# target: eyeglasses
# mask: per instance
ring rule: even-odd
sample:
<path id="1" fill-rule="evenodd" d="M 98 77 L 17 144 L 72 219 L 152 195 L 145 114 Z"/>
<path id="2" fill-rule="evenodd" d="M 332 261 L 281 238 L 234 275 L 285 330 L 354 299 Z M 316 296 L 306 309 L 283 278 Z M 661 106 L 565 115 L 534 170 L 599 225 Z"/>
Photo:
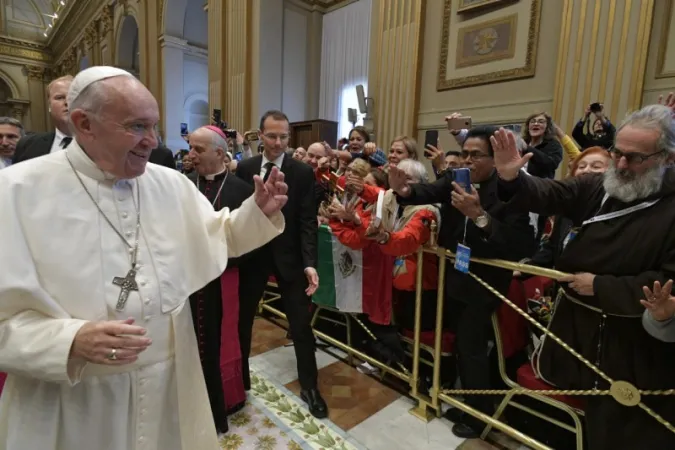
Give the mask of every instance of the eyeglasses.
<path id="1" fill-rule="evenodd" d="M 649 154 L 645 154 L 634 152 L 623 152 L 619 150 L 615 147 L 612 147 L 608 150 L 614 159 L 619 160 L 622 158 L 626 158 L 627 164 L 641 164 L 653 157 L 663 154 L 667 150 L 661 150 L 654 153 Z"/>
<path id="2" fill-rule="evenodd" d="M 545 119 L 533 119 L 529 121 L 529 124 L 535 125 L 533 124 L 547 125 L 548 121 Z"/>
<path id="3" fill-rule="evenodd" d="M 288 140 L 290 136 L 286 134 L 279 135 L 273 134 L 263 134 L 263 136 L 267 139 L 272 141 L 276 141 L 278 139 L 282 141 L 283 142 Z"/>
<path id="4" fill-rule="evenodd" d="M 466 159 L 477 160 L 484 158 L 489 157 L 489 155 L 482 153 L 478 151 L 461 151 L 460 154 L 462 159 Z"/>

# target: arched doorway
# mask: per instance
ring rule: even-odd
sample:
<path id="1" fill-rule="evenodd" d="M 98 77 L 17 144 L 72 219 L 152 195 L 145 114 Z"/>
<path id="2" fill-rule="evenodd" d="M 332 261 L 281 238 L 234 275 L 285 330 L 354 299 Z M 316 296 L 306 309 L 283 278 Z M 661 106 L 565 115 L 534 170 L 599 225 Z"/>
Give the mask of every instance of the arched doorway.
<path id="1" fill-rule="evenodd" d="M 189 130 L 196 130 L 197 128 L 210 124 L 208 102 L 206 99 L 199 98 L 191 101 L 187 106 L 186 111 L 188 127 Z"/>
<path id="2" fill-rule="evenodd" d="M 12 116 L 11 106 L 8 102 L 8 99 L 12 98 L 12 92 L 10 87 L 5 81 L 0 78 L 0 116 Z"/>
<path id="3" fill-rule="evenodd" d="M 116 65 L 121 68 L 126 70 L 138 77 L 140 72 L 139 43 L 139 31 L 137 21 L 133 16 L 129 15 L 123 18 L 118 37 L 116 57 Z"/>

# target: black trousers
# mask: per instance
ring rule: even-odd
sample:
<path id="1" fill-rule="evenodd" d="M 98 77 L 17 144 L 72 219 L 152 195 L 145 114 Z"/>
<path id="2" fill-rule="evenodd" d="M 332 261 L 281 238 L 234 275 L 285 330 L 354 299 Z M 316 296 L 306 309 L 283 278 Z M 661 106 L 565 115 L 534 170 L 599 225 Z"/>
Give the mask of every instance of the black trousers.
<path id="1" fill-rule="evenodd" d="M 303 390 L 317 388 L 318 372 L 315 351 L 315 341 L 311 326 L 310 298 L 304 293 L 308 285 L 303 269 L 298 269 L 298 275 L 290 279 L 282 277 L 278 269 L 252 265 L 240 269 L 240 280 L 239 335 L 242 357 L 242 369 L 245 389 L 250 390 L 249 357 L 250 353 L 253 324 L 259 303 L 267 284 L 268 279 L 271 274 L 275 275 L 288 321 L 295 349 L 299 382 Z"/>
<path id="2" fill-rule="evenodd" d="M 490 367 L 490 362 L 488 354 L 489 341 L 493 335 L 491 323 L 491 316 L 499 305 L 499 302 L 485 302 L 479 301 L 467 303 L 456 301 L 450 301 L 447 306 L 448 310 L 452 311 L 453 324 L 456 334 L 456 345 L 457 365 L 463 389 L 469 389 L 474 390 L 491 388 Z M 466 404 L 487 414 L 491 415 L 494 411 L 494 400 L 493 396 L 477 395 L 465 395 Z M 466 417 L 468 424 L 478 428 L 484 426 L 483 422 Z"/>

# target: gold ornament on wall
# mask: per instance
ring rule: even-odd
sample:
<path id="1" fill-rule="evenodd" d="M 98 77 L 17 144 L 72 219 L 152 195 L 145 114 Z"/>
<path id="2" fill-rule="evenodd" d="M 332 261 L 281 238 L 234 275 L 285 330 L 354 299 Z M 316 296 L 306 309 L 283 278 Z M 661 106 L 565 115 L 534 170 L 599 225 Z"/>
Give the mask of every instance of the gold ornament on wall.
<path id="1" fill-rule="evenodd" d="M 112 31 L 113 27 L 114 12 L 112 7 L 106 6 L 103 11 L 100 18 L 101 24 L 101 32 L 102 36 L 104 36 L 111 31 Z"/>
<path id="2" fill-rule="evenodd" d="M 28 80 L 35 80 L 40 81 L 44 80 L 45 74 L 45 69 L 46 68 L 32 65 L 25 65 L 24 67 Z"/>

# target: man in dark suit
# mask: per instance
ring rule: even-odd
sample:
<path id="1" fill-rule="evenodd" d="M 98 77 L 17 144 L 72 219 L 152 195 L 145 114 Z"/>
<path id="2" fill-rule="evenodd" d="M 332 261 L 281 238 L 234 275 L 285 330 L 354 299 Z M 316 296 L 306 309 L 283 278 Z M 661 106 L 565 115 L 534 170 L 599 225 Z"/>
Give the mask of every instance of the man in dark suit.
<path id="1" fill-rule="evenodd" d="M 30 159 L 64 149 L 72 140 L 68 126 L 68 107 L 66 99 L 73 77 L 69 75 L 65 75 L 52 81 L 48 86 L 46 91 L 49 111 L 52 123 L 55 127 L 53 131 L 46 133 L 37 133 L 25 136 L 17 144 L 15 153 L 12 162 L 15 163 Z"/>
<path id="2" fill-rule="evenodd" d="M 278 283 L 294 344 L 302 398 L 308 405 L 310 412 L 317 418 L 327 417 L 327 407 L 317 388 L 318 373 L 315 352 L 315 341 L 311 327 L 310 298 L 317 288 L 319 281 L 316 269 L 317 261 L 317 238 L 318 228 L 314 192 L 315 176 L 310 166 L 294 159 L 286 153 L 289 139 L 289 120 L 282 111 L 269 111 L 263 115 L 260 124 L 260 134 L 264 149 L 262 153 L 239 163 L 236 175 L 252 185 L 254 175 L 259 175 L 265 180 L 275 165 L 285 174 L 285 180 L 288 185 L 288 202 L 282 210 L 285 220 L 284 232 L 272 241 L 260 252 L 260 256 L 240 267 L 241 276 L 251 280 L 240 285 L 252 286 L 249 292 L 240 291 L 240 309 L 239 328 L 245 388 L 250 388 L 250 377 L 248 364 L 253 323 L 257 307 L 270 275 L 274 275 Z"/>
<path id="3" fill-rule="evenodd" d="M 454 252 L 460 252 L 463 246 L 469 248 L 471 257 L 519 260 L 534 253 L 536 246 L 534 229 L 529 225 L 529 214 L 509 211 L 499 199 L 497 193 L 498 180 L 490 138 L 497 130 L 493 127 L 474 127 L 467 133 L 461 153 L 462 166 L 470 170 L 471 192 L 466 192 L 455 180 L 455 173 L 450 169 L 433 183 L 408 184 L 405 173 L 390 166 L 389 178 L 390 186 L 396 193 L 399 205 L 441 203 L 441 226 L 439 234 L 439 245 Z M 445 317 L 456 334 L 456 353 L 460 379 L 464 389 L 489 389 L 493 387 L 490 378 L 489 342 L 491 337 L 491 317 L 501 303 L 499 299 L 468 275 L 448 265 L 445 280 Z M 501 293 L 506 296 L 512 279 L 512 271 L 471 263 L 470 270 Z M 455 424 L 451 430 L 456 436 L 469 439 L 480 436 L 484 424 L 471 416 L 461 414 L 458 409 L 450 409 L 446 415 Z M 473 395 L 466 398 L 467 404 L 489 415 L 495 411 L 491 396 Z"/>

